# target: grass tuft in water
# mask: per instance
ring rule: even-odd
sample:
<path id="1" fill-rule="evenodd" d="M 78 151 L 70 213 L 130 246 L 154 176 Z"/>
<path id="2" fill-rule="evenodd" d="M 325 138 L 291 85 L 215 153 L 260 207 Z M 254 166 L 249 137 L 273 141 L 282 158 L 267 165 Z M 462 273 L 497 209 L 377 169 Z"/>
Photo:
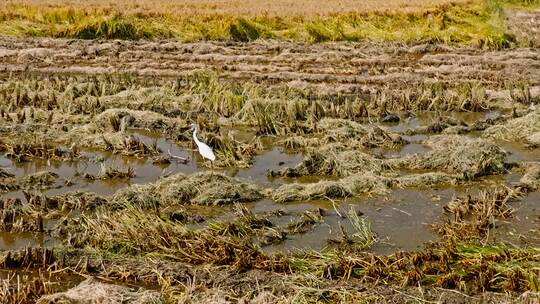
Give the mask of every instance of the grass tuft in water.
<path id="1" fill-rule="evenodd" d="M 361 249 L 367 249 L 371 248 L 374 243 L 375 243 L 376 239 L 375 235 L 371 228 L 371 224 L 369 220 L 365 217 L 359 216 L 357 211 L 352 207 L 348 212 L 348 218 L 351 224 L 356 232 L 352 235 L 352 239 L 357 247 Z"/>

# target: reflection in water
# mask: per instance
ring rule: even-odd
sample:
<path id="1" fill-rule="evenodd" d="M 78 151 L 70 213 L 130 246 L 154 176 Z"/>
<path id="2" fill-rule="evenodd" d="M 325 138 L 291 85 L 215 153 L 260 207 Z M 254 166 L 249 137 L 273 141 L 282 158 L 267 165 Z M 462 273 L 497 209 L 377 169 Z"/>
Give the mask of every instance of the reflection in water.
<path id="1" fill-rule="evenodd" d="M 0 250 L 12 250 L 24 248 L 29 246 L 40 247 L 52 245 L 53 241 L 50 239 L 44 237 L 43 234 L 37 233 L 18 233 L 4 232 L 0 232 Z"/>

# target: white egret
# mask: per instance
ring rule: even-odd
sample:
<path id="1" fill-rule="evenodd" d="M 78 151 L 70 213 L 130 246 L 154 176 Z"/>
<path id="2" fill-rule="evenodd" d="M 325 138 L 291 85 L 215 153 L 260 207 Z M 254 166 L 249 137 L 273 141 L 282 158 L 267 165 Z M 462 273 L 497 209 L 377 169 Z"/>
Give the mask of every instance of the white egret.
<path id="1" fill-rule="evenodd" d="M 202 157 L 207 159 L 211 161 L 212 162 L 216 159 L 215 155 L 211 147 L 210 147 L 206 144 L 198 140 L 197 135 L 198 127 L 196 124 L 192 124 L 193 136 L 193 138 L 198 148 L 198 150 Z"/>

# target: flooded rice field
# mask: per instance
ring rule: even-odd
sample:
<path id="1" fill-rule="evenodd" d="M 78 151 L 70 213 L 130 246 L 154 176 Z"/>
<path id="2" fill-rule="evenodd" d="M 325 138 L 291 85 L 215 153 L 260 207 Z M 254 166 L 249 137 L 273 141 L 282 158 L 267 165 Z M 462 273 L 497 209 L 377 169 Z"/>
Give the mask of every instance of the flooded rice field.
<path id="1" fill-rule="evenodd" d="M 54 282 L 69 282 L 70 287 L 93 275 L 124 287 L 144 287 L 154 297 L 174 294 L 182 283 L 200 277 L 201 267 L 216 267 L 216 277 L 201 276 L 205 287 L 220 281 L 219 276 L 248 272 L 246 280 L 268 271 L 268 280 L 310 272 L 333 283 L 333 275 L 353 277 L 388 280 L 414 286 L 419 282 L 469 293 L 474 290 L 524 292 L 529 279 L 539 275 L 537 266 L 518 273 L 482 269 L 466 276 L 458 265 L 482 244 L 511 259 L 516 253 L 524 263 L 537 263 L 540 244 L 540 53 L 537 48 L 494 51 L 433 45 L 415 46 L 346 43 L 307 45 L 280 42 L 184 44 L 170 41 L 144 42 L 0 38 L 0 69 L 4 71 L 0 85 L 0 247 L 7 291 L 16 276 L 35 283 L 40 295 L 68 289 Z M 400 266 L 389 261 L 428 261 L 445 258 L 452 266 L 438 271 Z M 192 138 L 192 123 L 200 127 L 199 139 L 211 146 L 217 158 L 214 162 L 202 159 Z M 477 283 L 476 277 L 488 275 L 498 279 Z M 41 273 L 29 280 L 29 270 Z M 224 288 L 235 288 L 226 279 Z"/>
<path id="2" fill-rule="evenodd" d="M 9 179 L 3 178 L 6 185 L 13 181 L 11 190 L 7 185 L 1 195 L 4 200 L 13 199 L 28 203 L 28 195 L 51 197 L 75 195 L 85 192 L 106 198 L 123 188 L 157 182 L 161 179 L 179 174 L 188 175 L 211 171 L 217 176 L 224 175 L 246 181 L 270 192 L 291 183 L 308 184 L 340 180 L 336 175 L 314 174 L 299 176 L 272 176 L 272 172 L 298 167 L 305 163 L 306 153 L 291 150 L 275 144 L 281 140 L 275 137 L 260 137 L 266 144 L 250 162 L 248 167 L 225 166 L 209 169 L 193 146 L 182 146 L 153 131 L 132 129 L 125 132 L 125 136 L 157 151 L 153 157 L 127 156 L 109 151 L 79 150 L 76 158 L 63 160 L 30 157 L 27 161 L 21 161 L 7 153 L 0 157 L 0 166 Z M 305 212 L 323 210 L 324 215 L 313 229 L 270 246 L 267 250 L 277 250 L 303 248 L 320 250 L 327 246 L 327 241 L 340 236 L 340 226 L 352 229 L 345 215 L 351 207 L 369 218 L 380 240 L 371 250 L 381 253 L 416 249 L 437 238 L 430 226 L 440 220 L 444 204 L 454 198 L 499 185 L 511 186 L 519 181 L 520 175 L 509 170 L 506 175 L 485 177 L 468 183 L 448 183 L 444 181 L 427 189 L 420 183 L 420 189 L 408 188 L 404 189 L 398 188 L 384 195 L 346 195 L 337 203 L 332 197 L 293 201 L 284 205 L 265 198 L 245 205 L 255 213 L 281 212 L 288 215 L 274 218 L 285 227 Z M 415 136 L 400 135 L 407 143 L 396 147 L 372 149 L 375 157 L 391 160 L 429 153 L 430 148 L 421 143 L 429 139 L 429 135 Z M 25 232 L 18 233 L 2 233 L 4 250 L 21 249 L 30 246 L 56 245 L 55 239 L 41 232 Z M 501 143 L 508 163 L 539 161 L 540 150 L 521 147 L 512 143 Z M 390 124 L 380 124 L 397 133 L 410 133 L 427 127 L 429 119 L 422 120 L 415 118 L 402 123 Z M 528 206 L 526 218 L 515 218 L 511 221 L 513 228 L 526 233 L 523 227 L 533 227 L 540 214 L 533 206 Z M 214 206 L 205 212 L 205 223 L 236 212 L 228 206 Z M 487 116 L 482 113 L 468 113 L 454 116 L 459 120 L 474 123 Z M 23 182 L 24 186 L 18 186 L 16 182 L 35 177 L 37 185 Z M 397 175 L 414 176 L 415 173 L 396 171 Z M 256 138 L 255 132 L 244 134 L 244 138 Z M 58 146 L 60 150 L 69 151 L 66 147 Z M 432 121 L 439 118 L 432 114 Z M 348 164 L 334 164 L 339 167 Z"/>

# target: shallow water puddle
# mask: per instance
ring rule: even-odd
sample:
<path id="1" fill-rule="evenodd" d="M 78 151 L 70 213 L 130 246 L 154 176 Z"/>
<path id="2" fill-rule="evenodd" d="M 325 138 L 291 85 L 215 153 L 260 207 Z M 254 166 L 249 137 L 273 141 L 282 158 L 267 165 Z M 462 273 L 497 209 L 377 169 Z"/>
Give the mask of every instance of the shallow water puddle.
<path id="1" fill-rule="evenodd" d="M 342 236 L 341 225 L 349 236 L 356 233 L 347 216 L 351 208 L 369 220 L 372 229 L 377 235 L 378 242 L 369 250 L 378 253 L 385 254 L 401 250 L 407 251 L 419 249 L 426 243 L 432 241 L 438 237 L 430 226 L 444 217 L 443 208 L 452 198 L 476 194 L 482 190 L 489 190 L 493 185 L 503 183 L 506 177 L 496 176 L 483 179 L 474 183 L 473 187 L 466 185 L 425 190 L 419 189 L 412 189 L 394 190 L 389 196 L 382 196 L 348 199 L 344 201 L 314 201 L 279 204 L 266 200 L 255 203 L 250 206 L 253 213 L 268 213 L 281 210 L 286 214 L 278 217 L 268 217 L 278 227 L 284 227 L 297 221 L 305 211 L 316 212 L 319 207 L 323 214 L 322 221 L 316 223 L 308 232 L 289 235 L 285 241 L 264 247 L 265 251 L 271 252 L 288 251 L 300 249 L 314 249 L 319 250 L 328 246 L 330 239 L 339 240 Z M 523 231 L 529 229 L 530 224 L 512 220 L 512 225 L 521 226 L 516 230 Z M 531 204 L 527 202 L 528 207 L 519 212 L 525 216 L 533 215 Z"/>
<path id="2" fill-rule="evenodd" d="M 348 212 L 352 208 L 360 215 L 365 216 L 371 223 L 372 230 L 377 234 L 378 241 L 370 251 L 381 253 L 386 253 L 398 250 L 412 250 L 417 249 L 425 243 L 436 238 L 429 226 L 440 216 L 442 209 L 441 203 L 455 195 L 456 191 L 452 189 L 447 189 L 436 191 L 398 190 L 387 197 L 377 197 L 361 199 L 353 199 L 342 202 L 336 202 L 335 208 L 328 202 L 303 203 L 279 205 L 286 213 L 298 214 L 306 210 L 313 210 L 321 207 L 324 211 L 323 222 L 316 224 L 312 230 L 304 234 L 289 235 L 286 241 L 264 248 L 270 252 L 287 251 L 298 249 L 321 249 L 328 246 L 330 239 L 339 240 L 342 236 L 341 225 L 349 236 L 356 233 L 347 217 Z M 262 202 L 254 206 L 254 212 L 273 210 L 277 208 L 274 203 Z M 294 219 L 284 216 L 276 224 L 281 225 L 289 224 Z"/>
<path id="3" fill-rule="evenodd" d="M 348 219 L 348 213 L 351 208 L 369 220 L 372 230 L 378 235 L 378 241 L 370 251 L 378 253 L 389 253 L 401 250 L 415 250 L 438 237 L 430 226 L 442 218 L 448 216 L 443 213 L 443 207 L 455 197 L 462 197 L 468 195 L 476 195 L 483 190 L 490 190 L 494 186 L 505 182 L 506 176 L 491 176 L 469 184 L 427 189 L 398 189 L 393 191 L 387 196 L 380 196 L 331 201 L 327 200 L 319 200 L 292 202 L 278 204 L 270 200 L 266 199 L 253 203 L 245 204 L 253 213 L 269 220 L 274 224 L 274 228 L 285 228 L 289 225 L 298 222 L 306 211 L 315 214 L 322 213 L 322 219 L 318 221 L 305 233 L 288 234 L 286 240 L 263 247 L 263 250 L 270 252 L 287 251 L 299 249 L 321 249 L 327 247 L 330 239 L 339 240 L 342 235 L 340 225 L 344 228 L 347 234 L 351 235 L 356 232 Z M 215 219 L 222 221 L 234 219 L 233 213 L 229 212 Z M 530 213 L 527 209 L 524 214 Z M 513 224 L 520 225 L 519 221 Z"/>
<path id="4" fill-rule="evenodd" d="M 523 144 L 511 142 L 498 142 L 496 143 L 504 149 L 504 150 L 508 152 L 507 161 L 510 162 L 533 161 L 540 161 L 540 149 L 536 148 L 528 148 L 523 146 Z"/>
<path id="5" fill-rule="evenodd" d="M 442 204 L 456 194 L 455 189 L 446 189 L 437 191 L 425 192 L 410 190 L 398 190 L 393 192 L 391 196 L 383 200 L 377 199 L 370 199 L 364 202 L 359 202 L 359 209 L 372 223 L 372 228 L 378 235 L 379 241 L 371 250 L 381 253 L 387 253 L 399 250 L 412 250 L 417 249 L 423 245 L 436 237 L 429 225 L 435 222 L 441 214 L 442 208 Z"/>
<path id="6" fill-rule="evenodd" d="M 110 195 L 122 188 L 134 184 L 143 184 L 155 182 L 162 177 L 179 173 L 190 174 L 198 171 L 209 170 L 201 165 L 203 161 L 196 151 L 192 151 L 182 148 L 170 141 L 151 133 L 138 130 L 134 134 L 147 145 L 155 144 L 162 152 L 163 157 L 172 155 L 171 163 L 166 165 L 153 164 L 152 159 L 127 156 L 105 152 L 83 152 L 83 158 L 70 162 L 35 160 L 28 162 L 19 163 L 0 155 L 0 165 L 8 171 L 18 177 L 24 176 L 46 170 L 58 174 L 60 178 L 70 182 L 43 192 L 48 195 L 56 195 L 72 191 L 88 191 L 103 195 Z M 277 170 L 287 166 L 294 166 L 301 162 L 303 156 L 296 154 L 288 154 L 283 152 L 278 148 L 273 148 L 255 157 L 251 168 L 241 169 L 214 169 L 217 171 L 241 178 L 246 179 L 265 187 L 275 187 L 283 184 L 284 180 L 267 178 L 267 170 L 273 169 Z M 98 176 L 103 167 L 111 167 L 124 171 L 131 167 L 135 172 L 135 177 L 129 179 L 89 180 L 80 175 L 87 174 Z M 20 196 L 13 193 L 1 194 L 7 197 Z M 176 160 L 176 158 L 188 159 L 186 162 Z"/>
<path id="7" fill-rule="evenodd" d="M 512 243 L 516 245 L 531 245 L 536 247 L 540 247 L 540 192 L 537 191 L 530 194 L 520 201 L 511 203 L 512 207 L 514 207 L 515 211 L 512 217 L 505 221 L 499 221 L 492 233 L 492 240 L 499 241 L 504 241 Z"/>
<path id="8" fill-rule="evenodd" d="M 56 242 L 51 238 L 47 237 L 42 234 L 38 233 L 22 233 L 4 232 L 0 232 L 0 250 L 14 250 L 21 249 L 27 247 L 46 247 L 51 246 Z"/>
<path id="9" fill-rule="evenodd" d="M 274 147 L 270 150 L 265 152 L 260 155 L 255 157 L 251 168 L 232 170 L 228 172 L 233 176 L 247 180 L 265 187 L 275 187 L 285 183 L 283 179 L 274 178 L 270 179 L 267 177 L 267 173 L 270 169 L 276 171 L 285 167 L 293 167 L 300 163 L 303 159 L 302 155 L 296 154 L 288 154 L 282 151 L 282 149 Z"/>

